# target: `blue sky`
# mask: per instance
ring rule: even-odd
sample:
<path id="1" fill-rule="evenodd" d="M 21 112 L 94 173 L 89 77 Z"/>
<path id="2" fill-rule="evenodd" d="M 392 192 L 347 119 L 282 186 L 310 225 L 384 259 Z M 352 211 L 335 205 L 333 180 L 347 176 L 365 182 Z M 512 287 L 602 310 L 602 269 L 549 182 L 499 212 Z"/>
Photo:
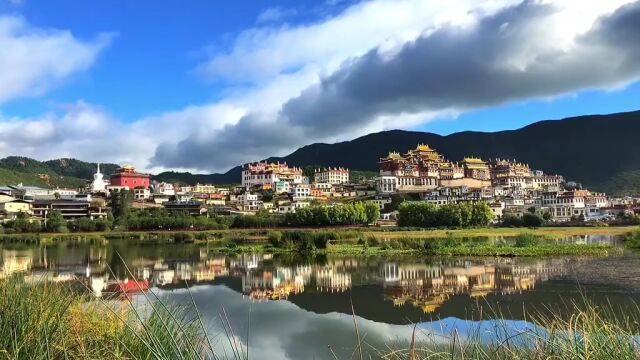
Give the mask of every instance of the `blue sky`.
<path id="1" fill-rule="evenodd" d="M 0 155 L 23 155 L 44 159 L 69 156 L 94 161 L 132 162 L 147 170 L 179 169 L 199 171 L 223 171 L 235 164 L 288 153 L 308 143 L 348 140 L 369 132 L 395 128 L 429 131 L 444 134 L 465 130 L 492 131 L 518 128 L 539 120 L 586 114 L 637 110 L 640 97 L 640 72 L 635 45 L 624 44 L 625 34 L 634 35 L 638 1 L 622 0 L 589 4 L 575 0 L 550 0 L 542 4 L 512 0 L 452 0 L 446 4 L 435 0 L 303 1 L 145 1 L 0 0 L 0 44 L 10 56 L 0 63 Z"/>

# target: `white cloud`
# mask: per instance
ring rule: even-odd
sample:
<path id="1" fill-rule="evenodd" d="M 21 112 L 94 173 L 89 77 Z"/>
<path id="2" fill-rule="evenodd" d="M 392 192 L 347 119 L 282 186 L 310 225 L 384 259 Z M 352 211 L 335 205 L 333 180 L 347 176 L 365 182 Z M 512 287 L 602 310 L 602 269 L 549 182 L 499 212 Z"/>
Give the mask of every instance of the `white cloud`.
<path id="1" fill-rule="evenodd" d="M 425 0 L 419 4 L 430 4 L 435 13 L 416 21 L 415 39 L 410 26 L 402 28 L 394 26 L 398 19 L 409 25 L 420 8 L 416 3 L 380 1 L 357 5 L 336 18 L 317 25 L 260 34 L 261 41 L 255 43 L 242 37 L 230 53 L 214 57 L 210 65 L 216 70 L 244 73 L 257 77 L 279 76 L 292 66 L 317 67 L 320 80 L 285 102 L 279 111 L 250 111 L 234 125 L 228 125 L 208 138 L 192 135 L 179 142 L 164 143 L 158 149 L 152 162 L 166 166 L 186 166 L 207 169 L 223 169 L 237 164 L 270 156 L 284 155 L 297 147 L 313 142 L 361 135 L 372 130 L 406 127 L 439 116 L 526 99 L 555 97 L 586 89 L 607 89 L 636 80 L 640 75 L 640 64 L 636 61 L 640 47 L 630 34 L 637 36 L 640 19 L 640 4 L 620 10 L 630 0 L 620 0 L 603 3 L 566 0 L 551 1 L 539 0 L 508 6 L 508 2 L 492 2 L 469 4 L 455 2 L 445 10 Z M 378 28 L 368 33 L 367 23 L 357 27 L 351 17 L 372 21 L 382 29 L 393 29 L 394 36 L 376 38 Z M 332 59 L 343 58 L 349 49 L 354 55 L 332 71 Z M 377 46 L 358 56 L 372 38 Z M 364 43 L 355 45 L 350 41 L 371 34 Z M 245 67 L 261 58 L 268 59 L 252 69 Z M 350 33 L 341 28 L 346 24 L 357 30 Z M 301 33 L 308 39 L 304 44 L 296 40 Z M 344 36 L 334 34 L 335 28 L 343 30 Z M 316 64 L 315 56 L 323 60 Z"/>
<path id="2" fill-rule="evenodd" d="M 92 160 L 130 162 L 148 170 L 170 168 L 222 171 L 241 163 L 287 153 L 310 142 L 344 140 L 372 131 L 413 126 L 437 117 L 450 117 L 467 110 L 521 99 L 554 97 L 589 88 L 608 89 L 631 82 L 638 67 L 636 46 L 622 38 L 634 24 L 605 18 L 630 1 L 531 0 L 521 4 L 518 0 L 452 0 L 445 2 L 433 0 L 372 0 L 348 7 L 344 12 L 311 24 L 296 26 L 267 26 L 249 29 L 239 34 L 229 49 L 214 53 L 201 68 L 207 76 L 227 81 L 226 95 L 219 101 L 190 107 L 125 123 L 111 118 L 106 110 L 81 102 L 72 105 L 64 114 L 48 114 L 32 119 L 0 119 L 0 154 L 23 154 L 41 158 L 72 156 Z M 42 78 L 47 87 L 76 70 L 68 70 L 64 76 L 37 76 L 22 94 L 35 92 Z M 20 134 L 19 127 L 31 128 L 30 134 Z M 59 37 L 78 42 L 69 33 Z M 619 52 L 619 43 L 630 44 Z"/>
<path id="3" fill-rule="evenodd" d="M 24 19 L 14 16 L 0 16 L 0 48 L 2 52 L 0 59 L 0 104 L 19 97 L 41 95 L 47 90 L 76 73 L 87 69 L 95 62 L 97 55 L 110 43 L 111 34 L 102 34 L 90 41 L 83 41 L 76 38 L 69 32 L 61 30 L 36 28 L 27 23 Z"/>
<path id="4" fill-rule="evenodd" d="M 283 20 L 297 15 L 297 10 L 293 9 L 285 9 L 278 7 L 273 7 L 264 10 L 259 14 L 256 21 L 259 23 L 265 23 L 282 21 Z"/>
<path id="5" fill-rule="evenodd" d="M 439 27 L 445 24 L 466 24 L 474 17 L 474 13 L 491 13 L 509 4 L 517 3 L 516 0 L 475 1 L 471 0 L 452 0 L 444 2 L 437 0 L 378 0 L 364 2 L 352 6 L 336 16 L 312 24 L 293 27 L 265 27 L 249 29 L 239 34 L 229 51 L 214 54 L 211 60 L 202 65 L 202 69 L 208 76 L 233 80 L 263 80 L 296 69 L 313 65 L 327 72 L 333 72 L 344 60 L 361 55 L 373 48 L 386 44 L 396 44 L 415 39 L 426 29 Z"/>

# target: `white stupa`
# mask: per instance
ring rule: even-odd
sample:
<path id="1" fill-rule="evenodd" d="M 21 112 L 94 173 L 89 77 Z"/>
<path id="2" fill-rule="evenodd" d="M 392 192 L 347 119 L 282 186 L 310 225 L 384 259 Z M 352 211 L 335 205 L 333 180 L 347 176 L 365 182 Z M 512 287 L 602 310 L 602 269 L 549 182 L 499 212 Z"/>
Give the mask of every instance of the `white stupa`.
<path id="1" fill-rule="evenodd" d="M 94 193 L 97 192 L 103 192 L 106 190 L 107 182 L 104 180 L 103 175 L 100 171 L 100 164 L 98 163 L 96 172 L 94 175 L 94 179 L 91 184 L 90 187 L 90 191 Z"/>

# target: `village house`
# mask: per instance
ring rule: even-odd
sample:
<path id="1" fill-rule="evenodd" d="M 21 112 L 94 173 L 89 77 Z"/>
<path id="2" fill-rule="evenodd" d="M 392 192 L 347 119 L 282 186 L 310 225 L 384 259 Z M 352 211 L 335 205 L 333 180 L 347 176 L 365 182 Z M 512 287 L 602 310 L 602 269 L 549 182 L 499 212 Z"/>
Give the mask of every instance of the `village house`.
<path id="1" fill-rule="evenodd" d="M 327 167 L 329 168 L 316 169 L 314 173 L 314 183 L 326 183 L 334 185 L 337 184 L 345 184 L 349 183 L 349 170 L 345 168 L 339 167 Z"/>

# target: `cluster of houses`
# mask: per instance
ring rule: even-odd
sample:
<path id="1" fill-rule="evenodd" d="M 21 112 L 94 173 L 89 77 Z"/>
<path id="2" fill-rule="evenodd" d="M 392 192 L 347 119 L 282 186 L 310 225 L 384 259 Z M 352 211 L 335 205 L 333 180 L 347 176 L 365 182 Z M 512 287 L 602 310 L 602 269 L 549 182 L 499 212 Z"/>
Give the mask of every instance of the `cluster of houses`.
<path id="1" fill-rule="evenodd" d="M 580 185 L 566 180 L 560 175 L 550 175 L 538 170 L 532 170 L 529 165 L 515 160 L 495 159 L 485 161 L 477 157 L 468 157 L 459 162 L 450 161 L 427 145 L 421 144 L 405 153 L 391 152 L 379 161 L 379 176 L 351 181 L 349 169 L 338 167 L 318 168 L 306 176 L 303 169 L 282 163 L 257 162 L 243 165 L 240 186 L 220 187 L 213 184 L 183 184 L 152 181 L 149 174 L 138 172 L 132 165 L 124 165 L 106 180 L 98 167 L 92 182 L 82 189 L 48 189 L 20 185 L 0 187 L 0 220 L 12 220 L 23 212 L 36 219 L 44 219 L 51 210 L 59 210 L 67 220 L 81 217 L 98 218 L 106 216 L 106 200 L 113 191 L 128 190 L 132 192 L 133 206 L 139 208 L 160 207 L 170 211 L 187 212 L 192 215 L 222 215 L 255 213 L 261 211 L 276 213 L 287 213 L 316 204 L 329 204 L 352 201 L 373 201 L 380 207 L 384 219 L 393 219 L 396 214 L 392 205 L 407 199 L 430 202 L 437 205 L 465 202 L 487 201 L 497 221 L 509 214 L 519 216 L 531 210 L 541 214 L 546 213 L 552 220 L 560 222 L 578 218 L 586 220 L 603 220 L 640 211 L 640 198 L 610 199 L 605 194 L 582 189 Z"/>
<path id="2" fill-rule="evenodd" d="M 497 221 L 507 215 L 519 216 L 531 210 L 541 214 L 548 213 L 552 220 L 560 222 L 578 218 L 586 220 L 605 220 L 624 214 L 640 211 L 640 199 L 610 199 L 605 194 L 582 189 L 578 183 L 566 181 L 561 175 L 551 175 L 539 170 L 532 170 L 529 165 L 515 160 L 495 159 L 485 161 L 477 157 L 468 157 L 459 162 L 450 161 L 427 145 L 421 144 L 402 155 L 397 152 L 391 152 L 379 161 L 380 175 L 375 181 L 379 199 L 389 199 L 393 194 L 406 193 L 416 193 L 421 200 L 441 205 L 466 201 L 485 201 L 489 203 Z"/>

